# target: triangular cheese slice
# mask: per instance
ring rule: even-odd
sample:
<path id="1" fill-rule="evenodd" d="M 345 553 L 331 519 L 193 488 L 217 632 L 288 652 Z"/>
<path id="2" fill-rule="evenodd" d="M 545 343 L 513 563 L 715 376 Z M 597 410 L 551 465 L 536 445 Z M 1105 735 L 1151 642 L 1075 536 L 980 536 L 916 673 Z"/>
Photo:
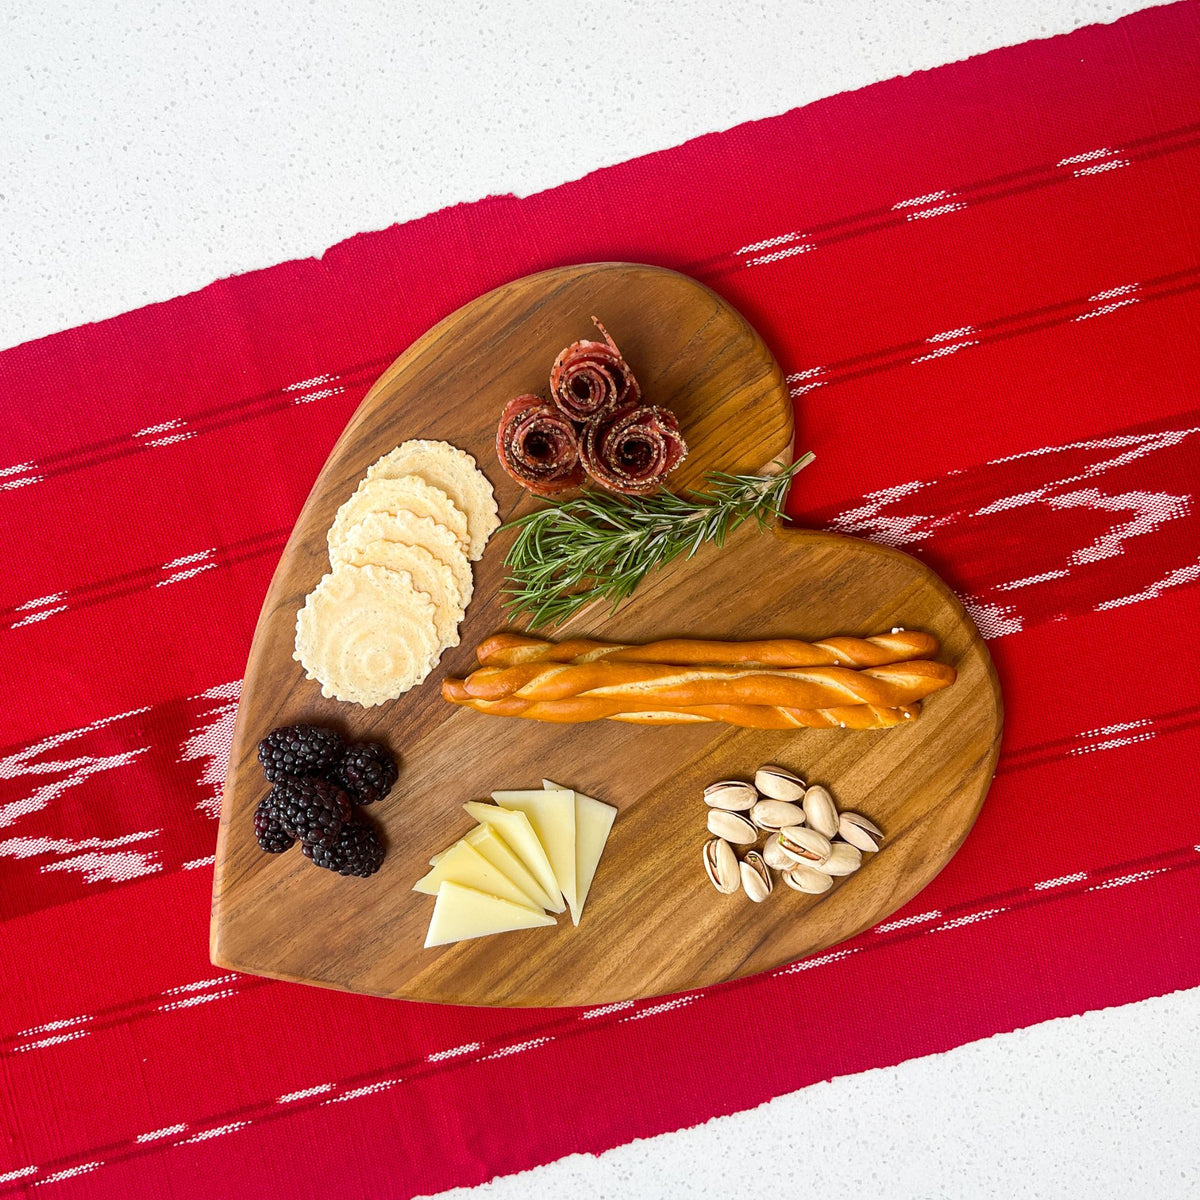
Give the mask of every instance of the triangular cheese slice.
<path id="1" fill-rule="evenodd" d="M 492 792 L 492 799 L 501 807 L 524 813 L 545 850 L 563 897 L 573 910 L 576 904 L 575 809 L 573 793 L 568 790 L 518 790 Z"/>
<path id="2" fill-rule="evenodd" d="M 576 860 L 576 900 L 570 907 L 573 922 L 577 927 L 617 812 L 616 808 L 575 791 L 573 795 L 575 804 Z M 543 780 L 543 787 L 548 791 L 563 790 L 551 781 Z"/>
<path id="3" fill-rule="evenodd" d="M 439 888 L 425 943 L 426 948 L 508 931 L 555 925 L 554 918 L 546 914 L 447 880 Z"/>
<path id="4" fill-rule="evenodd" d="M 560 890 L 547 853 L 524 813 L 477 801 L 469 801 L 463 805 L 464 809 L 479 822 L 493 827 L 506 844 L 523 862 L 553 902 L 546 906 L 553 912 L 561 912 L 567 907 L 559 895 Z"/>
<path id="5" fill-rule="evenodd" d="M 516 885 L 466 841 L 460 841 L 443 854 L 436 865 L 413 886 L 413 890 L 429 895 L 436 895 L 442 882 L 449 881 L 475 888 L 480 891 L 540 911 L 540 907 Z"/>
<path id="6" fill-rule="evenodd" d="M 504 841 L 491 825 L 481 824 L 470 831 L 463 840 L 469 843 L 489 862 L 499 870 L 535 904 L 543 908 L 549 908 L 558 903 L 557 899 L 546 892 L 521 860 Z"/>

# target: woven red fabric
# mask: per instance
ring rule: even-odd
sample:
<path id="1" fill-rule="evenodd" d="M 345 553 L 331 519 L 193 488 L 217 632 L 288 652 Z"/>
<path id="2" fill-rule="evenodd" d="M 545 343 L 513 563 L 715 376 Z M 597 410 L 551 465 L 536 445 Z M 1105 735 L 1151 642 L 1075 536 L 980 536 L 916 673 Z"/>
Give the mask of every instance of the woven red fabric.
<path id="1" fill-rule="evenodd" d="M 3 723 L 0 739 L 0 1196 L 413 1195 L 700 1121 L 837 1074 L 889 1064 L 1013 1027 L 1200 984 L 1198 762 L 1200 758 L 1200 409 L 1200 7 L 1186 3 L 882 84 L 637 160 L 529 199 L 494 198 L 343 243 L 322 257 L 219 282 L 200 292 L 0 355 Z M 488 1011 L 390 1003 L 218 972 L 206 963 L 207 923 L 217 796 L 241 674 L 259 604 L 287 530 L 338 432 L 379 370 L 439 317 L 499 282 L 560 263 L 604 259 L 656 262 L 696 275 L 733 301 L 759 328 L 788 372 L 797 399 L 799 444 L 818 453 L 792 499 L 799 519 L 901 545 L 928 561 L 966 598 L 988 636 L 1006 689 L 1008 723 L 997 781 L 973 833 L 944 873 L 901 914 L 833 951 L 757 978 L 670 999 L 587 1011 Z M 764 1010 L 789 1012 L 805 1055 L 779 1054 L 748 1017 Z M 1146 784 L 1155 801 L 1128 823 L 1124 783 Z M 740 1029 L 736 1051 L 710 1038 L 714 1026 Z"/>

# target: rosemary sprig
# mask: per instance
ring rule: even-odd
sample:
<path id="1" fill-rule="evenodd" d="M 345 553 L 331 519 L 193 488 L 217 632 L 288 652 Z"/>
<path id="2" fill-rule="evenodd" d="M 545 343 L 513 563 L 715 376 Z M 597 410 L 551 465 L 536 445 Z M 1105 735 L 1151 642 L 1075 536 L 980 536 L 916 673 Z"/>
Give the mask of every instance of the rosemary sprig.
<path id="1" fill-rule="evenodd" d="M 506 602 L 514 616 L 528 615 L 530 628 L 558 625 L 595 600 L 610 599 L 615 610 L 649 574 L 680 555 L 690 557 L 708 540 L 720 546 L 728 534 L 747 520 L 754 519 L 761 528 L 781 516 L 791 481 L 815 456 L 809 452 L 773 476 L 737 475 L 714 471 L 705 476 L 706 490 L 677 495 L 665 490 L 640 499 L 593 491 L 518 518 L 504 526 L 519 531 L 506 559 L 510 572 Z"/>

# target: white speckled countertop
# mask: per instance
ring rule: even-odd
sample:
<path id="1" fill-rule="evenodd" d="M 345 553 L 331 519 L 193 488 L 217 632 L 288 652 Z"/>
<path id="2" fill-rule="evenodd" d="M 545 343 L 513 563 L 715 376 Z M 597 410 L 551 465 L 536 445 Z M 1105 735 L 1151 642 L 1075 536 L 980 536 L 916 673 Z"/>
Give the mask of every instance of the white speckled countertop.
<path id="1" fill-rule="evenodd" d="M 345 237 L 496 192 L 534 192 L 606 165 L 868 83 L 1144 8 L 1127 0 L 899 0 L 885 6 L 862 0 L 806 0 L 802 3 L 622 2 L 584 6 L 547 0 L 487 4 L 465 0 L 359 0 L 337 7 L 269 0 L 249 6 L 180 0 L 148 5 L 110 0 L 16 0 L 0 13 L 0 347 L 196 289 L 221 276 L 319 252 Z"/>
<path id="2" fill-rule="evenodd" d="M 546 0 L 489 5 L 458 0 L 357 0 L 336 10 L 278 0 L 238 6 L 179 0 L 151 5 L 18 0 L 0 13 L 0 347 L 201 287 L 217 277 L 319 252 L 342 238 L 494 192 L 528 193 L 623 159 L 884 78 L 1125 14 L 1144 5 L 1118 0 L 894 0 L 807 0 L 803 3 L 627 2 L 583 7 Z M 1200 1110 L 1200 994 L 1197 990 L 1002 1035 L 937 1056 L 812 1087 L 754 1110 L 587 1158 L 577 1156 L 473 1190 L 497 1197 L 678 1197 L 712 1194 L 717 1165 L 737 1196 L 757 1177 L 772 1193 L 890 1197 L 1186 1197 L 1200 1193 L 1194 1150 Z M 613 50 L 601 56 L 571 52 L 600 38 Z"/>

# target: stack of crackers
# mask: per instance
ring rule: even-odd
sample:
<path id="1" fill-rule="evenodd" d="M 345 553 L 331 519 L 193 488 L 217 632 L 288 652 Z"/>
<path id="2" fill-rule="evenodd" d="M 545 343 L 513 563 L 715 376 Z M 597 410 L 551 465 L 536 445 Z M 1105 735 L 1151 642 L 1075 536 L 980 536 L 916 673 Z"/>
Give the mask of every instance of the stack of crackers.
<path id="1" fill-rule="evenodd" d="M 425 679 L 446 648 L 459 644 L 458 628 L 473 593 L 472 561 L 477 561 L 499 523 L 493 489 L 471 455 L 445 442 L 415 439 L 399 446 L 374 463 L 354 494 L 340 508 L 327 535 L 331 570 L 308 596 L 297 616 L 295 654 L 310 679 L 319 681 L 324 696 L 370 707 L 394 699 Z"/>

